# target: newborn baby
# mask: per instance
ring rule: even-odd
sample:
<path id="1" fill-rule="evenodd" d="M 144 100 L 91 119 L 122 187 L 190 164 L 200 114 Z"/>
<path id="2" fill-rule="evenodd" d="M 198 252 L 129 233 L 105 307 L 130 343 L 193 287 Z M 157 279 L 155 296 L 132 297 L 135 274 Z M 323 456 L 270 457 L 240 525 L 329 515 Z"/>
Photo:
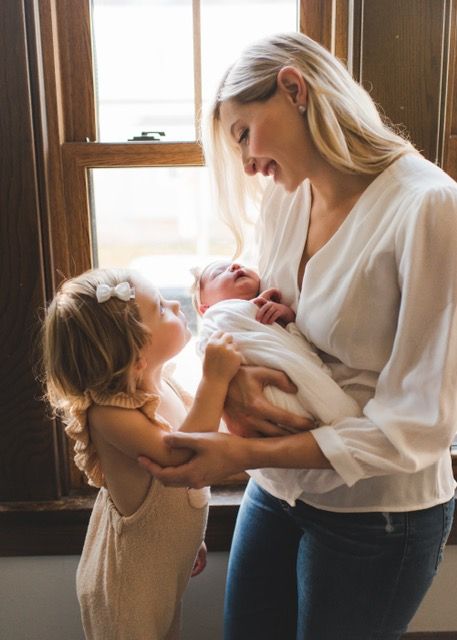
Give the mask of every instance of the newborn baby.
<path id="1" fill-rule="evenodd" d="M 193 302 L 197 310 L 203 316 L 198 349 L 202 354 L 207 341 L 213 332 L 221 330 L 232 334 L 245 363 L 281 370 L 294 382 L 298 390 L 296 394 L 288 394 L 273 386 L 265 386 L 264 391 L 265 397 L 273 404 L 296 414 L 312 418 L 319 426 L 331 425 L 349 416 L 361 415 L 360 406 L 333 380 L 330 368 L 324 364 L 314 348 L 299 331 L 295 324 L 295 312 L 288 306 L 281 303 L 281 293 L 276 289 L 269 289 L 260 294 L 260 278 L 255 271 L 227 261 L 210 263 L 195 277 Z M 248 472 L 259 485 L 275 496 L 286 501 L 293 506 L 297 498 L 312 503 L 313 494 L 329 492 L 344 483 L 341 477 L 335 470 L 256 469 Z"/>
<path id="2" fill-rule="evenodd" d="M 223 300 L 234 299 L 250 300 L 259 308 L 255 319 L 264 324 L 271 324 L 278 321 L 283 327 L 295 320 L 295 312 L 289 307 L 281 303 L 281 294 L 278 289 L 270 288 L 260 294 L 260 277 L 256 272 L 237 263 L 217 261 L 206 266 L 198 278 L 195 287 L 195 298 L 194 305 L 202 316 L 211 305 Z"/>

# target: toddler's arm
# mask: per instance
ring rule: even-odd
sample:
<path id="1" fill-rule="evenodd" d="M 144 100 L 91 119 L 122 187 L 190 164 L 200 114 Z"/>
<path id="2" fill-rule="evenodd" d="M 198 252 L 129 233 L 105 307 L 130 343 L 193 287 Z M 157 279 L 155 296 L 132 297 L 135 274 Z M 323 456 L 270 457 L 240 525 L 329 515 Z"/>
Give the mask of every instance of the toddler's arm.
<path id="1" fill-rule="evenodd" d="M 140 411 L 109 406 L 101 406 L 93 405 L 89 410 L 89 418 L 91 437 L 100 451 L 107 444 L 135 460 L 141 455 L 146 456 L 162 466 L 175 466 L 190 459 L 191 453 L 184 450 L 178 451 L 171 450 L 164 441 L 164 437 L 169 431 L 168 425 L 160 420 L 160 406 L 153 426 L 150 419 Z M 241 364 L 241 357 L 230 335 L 219 332 L 210 338 L 204 360 L 202 378 L 192 408 L 179 429 L 185 431 L 217 431 L 229 383 Z"/>
<path id="2" fill-rule="evenodd" d="M 222 414 L 229 384 L 241 365 L 242 358 L 235 345 L 232 336 L 218 331 L 209 340 L 206 347 L 203 363 L 203 370 L 202 377 L 191 408 L 179 430 L 189 432 L 217 431 Z"/>
<path id="3" fill-rule="evenodd" d="M 256 315 L 256 319 L 263 324 L 272 324 L 276 321 L 283 326 L 295 321 L 295 312 L 289 307 L 281 303 L 282 296 L 279 290 L 274 288 L 270 288 L 263 292 L 257 297 L 252 302 L 258 306 L 259 310 Z"/>

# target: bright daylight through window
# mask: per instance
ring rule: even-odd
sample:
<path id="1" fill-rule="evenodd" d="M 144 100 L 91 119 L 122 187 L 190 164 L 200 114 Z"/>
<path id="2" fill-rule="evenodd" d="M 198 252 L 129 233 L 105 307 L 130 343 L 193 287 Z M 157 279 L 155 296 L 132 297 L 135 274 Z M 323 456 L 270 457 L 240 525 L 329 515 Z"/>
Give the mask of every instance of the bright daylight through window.
<path id="1" fill-rule="evenodd" d="M 246 44 L 269 33 L 297 29 L 297 3 L 293 0 L 146 0 L 93 0 L 92 9 L 99 140 L 105 143 L 160 139 L 157 143 L 196 141 L 200 114 L 215 92 L 216 84 L 223 72 Z M 206 167 L 179 167 L 178 159 L 174 167 L 109 169 L 91 170 L 94 253 L 99 266 L 124 266 L 139 269 L 160 288 L 165 296 L 180 299 L 194 333 L 198 325 L 190 301 L 191 267 L 204 264 L 213 258 L 231 256 L 233 248 L 230 232 L 218 219 L 211 200 Z M 180 357 L 176 375 L 191 391 L 199 370 L 199 363 L 191 343 Z"/>

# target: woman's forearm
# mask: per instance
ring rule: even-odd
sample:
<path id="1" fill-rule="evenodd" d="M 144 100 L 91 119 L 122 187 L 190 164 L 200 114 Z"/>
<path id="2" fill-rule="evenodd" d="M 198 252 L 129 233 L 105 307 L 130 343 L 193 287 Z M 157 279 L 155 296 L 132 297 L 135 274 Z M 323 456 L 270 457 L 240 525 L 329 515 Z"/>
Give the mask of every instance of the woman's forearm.
<path id="1" fill-rule="evenodd" d="M 245 461 L 242 462 L 245 469 L 264 468 L 272 467 L 277 468 L 327 469 L 331 469 L 332 465 L 322 452 L 311 432 L 302 433 L 280 437 L 256 438 L 246 439 Z"/>

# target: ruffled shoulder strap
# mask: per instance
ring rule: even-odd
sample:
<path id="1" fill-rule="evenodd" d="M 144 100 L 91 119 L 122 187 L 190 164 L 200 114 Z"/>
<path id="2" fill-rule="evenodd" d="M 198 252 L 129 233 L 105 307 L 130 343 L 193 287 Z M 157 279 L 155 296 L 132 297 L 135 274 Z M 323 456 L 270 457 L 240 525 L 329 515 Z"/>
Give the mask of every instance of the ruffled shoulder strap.
<path id="1" fill-rule="evenodd" d="M 70 409 L 70 415 L 65 430 L 67 435 L 74 441 L 74 460 L 77 467 L 87 475 L 89 485 L 97 487 L 105 486 L 105 480 L 95 447 L 90 437 L 87 418 L 87 411 L 92 404 L 140 410 L 152 421 L 156 420 L 155 415 L 160 399 L 158 395 L 137 390 L 134 394 L 119 393 L 113 395 L 90 392 L 85 393 L 84 399 Z"/>

